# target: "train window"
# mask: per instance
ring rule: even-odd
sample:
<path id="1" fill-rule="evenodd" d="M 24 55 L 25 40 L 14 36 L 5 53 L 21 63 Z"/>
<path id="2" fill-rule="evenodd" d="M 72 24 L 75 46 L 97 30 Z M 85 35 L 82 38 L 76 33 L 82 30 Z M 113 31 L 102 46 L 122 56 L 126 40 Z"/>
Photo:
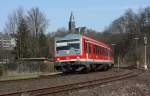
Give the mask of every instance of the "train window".
<path id="1" fill-rule="evenodd" d="M 101 55 L 102 54 L 101 49 L 101 47 L 99 47 L 99 54 Z"/>
<path id="2" fill-rule="evenodd" d="M 97 56 L 97 46 L 95 44 L 95 53 Z"/>
<path id="3" fill-rule="evenodd" d="M 104 54 L 106 57 L 106 49 L 104 47 Z"/>
<path id="4" fill-rule="evenodd" d="M 108 50 L 108 55 L 111 56 L 111 52 L 112 51 Z"/>
<path id="5" fill-rule="evenodd" d="M 105 55 L 105 50 L 106 49 L 102 48 L 102 54 Z"/>
<path id="6" fill-rule="evenodd" d="M 99 46 L 99 55 L 101 55 L 101 50 Z"/>
<path id="7" fill-rule="evenodd" d="M 97 45 L 97 55 L 99 55 L 99 47 Z"/>
<path id="8" fill-rule="evenodd" d="M 99 56 L 99 46 L 97 46 L 97 53 Z"/>
<path id="9" fill-rule="evenodd" d="M 100 50 L 101 52 L 100 47 L 100 45 L 99 48 L 99 55 L 101 55 Z"/>
<path id="10" fill-rule="evenodd" d="M 98 55 L 100 55 L 100 47 L 98 45 Z"/>
<path id="11" fill-rule="evenodd" d="M 106 49 L 104 47 L 104 54 L 106 57 Z"/>
<path id="12" fill-rule="evenodd" d="M 110 56 L 110 50 L 107 49 L 107 55 Z"/>
<path id="13" fill-rule="evenodd" d="M 106 54 L 108 57 L 108 49 L 106 49 Z"/>
<path id="14" fill-rule="evenodd" d="M 105 56 L 109 55 L 107 53 L 107 49 L 105 47 Z"/>
<path id="15" fill-rule="evenodd" d="M 95 53 L 97 56 L 97 51 L 96 46 L 95 44 Z"/>
<path id="16" fill-rule="evenodd" d="M 104 48 L 101 48 L 102 55 L 104 55 Z"/>
<path id="17" fill-rule="evenodd" d="M 97 54 L 97 52 L 96 45 L 94 46 L 95 48 L 95 54 Z"/>
<path id="18" fill-rule="evenodd" d="M 99 51 L 100 55 L 102 54 L 101 50 L 101 46 L 100 48 L 100 53 Z"/>

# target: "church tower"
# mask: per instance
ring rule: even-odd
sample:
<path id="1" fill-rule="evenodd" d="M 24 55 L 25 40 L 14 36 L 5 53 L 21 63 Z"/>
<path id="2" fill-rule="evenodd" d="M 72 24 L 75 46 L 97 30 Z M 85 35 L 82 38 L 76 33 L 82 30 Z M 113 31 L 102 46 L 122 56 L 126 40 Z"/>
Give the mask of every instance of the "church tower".
<path id="1" fill-rule="evenodd" d="M 74 33 L 75 31 L 75 22 L 73 14 L 73 12 L 71 12 L 70 19 L 69 18 L 69 23 L 68 28 L 69 26 L 69 31 L 70 33 Z"/>

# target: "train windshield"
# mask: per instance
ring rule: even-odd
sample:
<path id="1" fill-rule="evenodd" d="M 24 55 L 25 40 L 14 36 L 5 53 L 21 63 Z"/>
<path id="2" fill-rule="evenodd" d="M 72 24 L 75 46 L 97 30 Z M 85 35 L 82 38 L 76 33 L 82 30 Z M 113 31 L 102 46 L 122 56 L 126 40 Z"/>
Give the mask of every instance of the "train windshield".
<path id="1" fill-rule="evenodd" d="M 66 40 L 56 41 L 56 55 L 64 55 L 75 54 L 79 54 L 80 52 L 80 43 L 79 39 L 74 39 L 70 40 Z"/>

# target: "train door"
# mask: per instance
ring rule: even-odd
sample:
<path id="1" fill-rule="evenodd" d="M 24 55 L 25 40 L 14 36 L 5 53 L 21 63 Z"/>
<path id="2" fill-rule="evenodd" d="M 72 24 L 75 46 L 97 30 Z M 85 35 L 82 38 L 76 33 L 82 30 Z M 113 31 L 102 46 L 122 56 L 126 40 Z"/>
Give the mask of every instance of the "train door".
<path id="1" fill-rule="evenodd" d="M 92 43 L 91 48 L 91 53 L 92 57 L 91 58 L 94 63 L 94 45 Z"/>
<path id="2" fill-rule="evenodd" d="M 88 47 L 88 59 L 91 59 L 91 44 L 89 43 L 87 43 Z"/>
<path id="3" fill-rule="evenodd" d="M 93 63 L 93 48 L 91 43 L 88 43 L 88 57 L 91 63 Z"/>
<path id="4" fill-rule="evenodd" d="M 88 44 L 84 39 L 84 50 L 85 58 L 88 59 Z"/>

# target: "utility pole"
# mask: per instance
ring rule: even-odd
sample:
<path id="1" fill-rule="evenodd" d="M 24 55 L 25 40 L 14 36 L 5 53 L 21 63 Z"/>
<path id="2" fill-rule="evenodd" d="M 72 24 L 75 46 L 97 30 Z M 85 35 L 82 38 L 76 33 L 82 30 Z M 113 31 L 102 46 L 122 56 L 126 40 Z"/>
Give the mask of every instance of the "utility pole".
<path id="1" fill-rule="evenodd" d="M 119 68 L 120 60 L 119 55 L 117 59 L 118 59 L 118 71 L 119 73 Z"/>
<path id="2" fill-rule="evenodd" d="M 115 45 L 117 44 L 113 43 L 111 44 L 113 48 L 113 61 L 115 65 Z M 118 73 L 119 71 L 119 58 L 117 58 L 118 62 L 117 67 Z"/>
<path id="3" fill-rule="evenodd" d="M 112 45 L 113 53 L 113 61 L 115 61 L 115 58 L 114 60 L 115 56 L 115 45 L 117 44 L 113 43 L 110 45 Z"/>
<path id="4" fill-rule="evenodd" d="M 78 27 L 79 31 L 78 29 L 79 33 L 77 34 L 81 35 L 81 27 Z"/>
<path id="5" fill-rule="evenodd" d="M 146 37 L 147 33 L 148 32 L 145 32 L 144 41 L 145 50 L 145 54 L 144 58 L 145 56 L 145 60 L 144 67 L 146 71 L 148 69 L 147 62 L 147 53 L 146 55 L 147 51 L 147 35 Z M 146 12 L 146 15 L 144 21 L 144 26 L 147 30 L 147 26 L 148 28 L 150 25 L 150 13 L 148 12 Z M 147 31 L 146 29 L 145 31 Z"/>
<path id="6" fill-rule="evenodd" d="M 145 56 L 145 60 L 144 67 L 146 71 L 148 69 L 147 64 L 147 53 L 146 55 L 147 51 L 146 49 L 147 47 L 147 38 L 148 37 L 144 36 L 144 42 L 145 50 L 145 54 L 144 58 Z"/>
<path id="7" fill-rule="evenodd" d="M 139 68 L 139 63 L 138 58 L 137 54 L 138 56 L 137 52 L 139 51 L 137 51 L 138 45 L 138 41 L 139 39 L 140 38 L 136 37 L 134 38 L 136 42 L 136 46 L 135 53 L 136 61 L 135 59 L 136 63 L 137 69 Z"/>

